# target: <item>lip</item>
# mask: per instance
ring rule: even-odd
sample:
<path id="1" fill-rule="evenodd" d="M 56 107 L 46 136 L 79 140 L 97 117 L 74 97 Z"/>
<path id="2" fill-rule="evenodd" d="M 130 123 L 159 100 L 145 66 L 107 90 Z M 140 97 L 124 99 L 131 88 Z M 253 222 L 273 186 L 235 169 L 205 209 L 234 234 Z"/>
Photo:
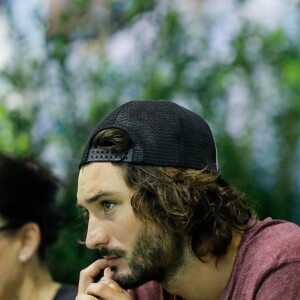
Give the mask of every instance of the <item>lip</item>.
<path id="1" fill-rule="evenodd" d="M 113 266 L 115 263 L 120 257 L 104 257 L 104 260 L 105 258 L 108 262 L 109 267 Z"/>

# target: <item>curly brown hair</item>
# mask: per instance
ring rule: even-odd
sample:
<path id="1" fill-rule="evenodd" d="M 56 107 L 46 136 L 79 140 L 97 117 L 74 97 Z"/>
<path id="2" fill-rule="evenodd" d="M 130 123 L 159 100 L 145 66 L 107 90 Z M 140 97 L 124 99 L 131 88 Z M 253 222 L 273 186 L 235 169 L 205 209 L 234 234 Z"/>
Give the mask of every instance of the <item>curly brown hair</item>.
<path id="1" fill-rule="evenodd" d="M 224 255 L 232 239 L 233 230 L 245 230 L 252 213 L 245 195 L 226 183 L 219 174 L 212 174 L 202 170 L 139 165 L 117 162 L 113 164 L 122 168 L 125 181 L 135 192 L 131 202 L 134 212 L 138 218 L 155 222 L 165 230 L 188 237 L 190 242 L 190 247 L 194 254 L 200 259 L 210 252 L 217 256 Z M 132 148 L 132 141 L 126 133 L 118 129 L 106 129 L 97 134 L 93 140 L 92 147 L 99 147 L 115 151 L 123 151 Z"/>

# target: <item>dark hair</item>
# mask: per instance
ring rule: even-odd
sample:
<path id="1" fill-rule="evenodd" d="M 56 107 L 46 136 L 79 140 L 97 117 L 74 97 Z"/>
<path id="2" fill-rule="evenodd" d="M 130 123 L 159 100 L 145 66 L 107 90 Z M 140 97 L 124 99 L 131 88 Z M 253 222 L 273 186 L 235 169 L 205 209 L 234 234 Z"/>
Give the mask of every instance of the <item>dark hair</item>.
<path id="1" fill-rule="evenodd" d="M 0 215 L 6 222 L 5 227 L 9 233 L 13 233 L 25 224 L 29 222 L 35 222 L 39 226 L 41 233 L 41 242 L 38 251 L 39 257 L 44 259 L 46 248 L 50 246 L 57 240 L 58 232 L 62 219 L 61 215 L 56 204 L 56 198 L 60 182 L 41 161 L 33 157 L 25 156 L 13 157 L 2 153 L 0 156 Z"/>
<path id="2" fill-rule="evenodd" d="M 217 256 L 224 255 L 232 239 L 233 229 L 244 230 L 252 214 L 246 200 L 245 195 L 226 183 L 221 177 L 219 173 L 215 174 L 208 173 L 204 170 L 184 169 L 169 167 L 146 166 L 123 163 L 113 163 L 117 166 L 120 166 L 123 170 L 126 183 L 136 191 L 131 201 L 134 212 L 140 219 L 152 220 L 166 230 L 176 233 L 189 235 L 191 250 L 200 258 L 210 252 Z M 117 129 L 106 129 L 97 134 L 93 140 L 93 147 L 99 147 L 119 151 L 128 150 L 132 145 L 130 138 L 126 133 Z"/>

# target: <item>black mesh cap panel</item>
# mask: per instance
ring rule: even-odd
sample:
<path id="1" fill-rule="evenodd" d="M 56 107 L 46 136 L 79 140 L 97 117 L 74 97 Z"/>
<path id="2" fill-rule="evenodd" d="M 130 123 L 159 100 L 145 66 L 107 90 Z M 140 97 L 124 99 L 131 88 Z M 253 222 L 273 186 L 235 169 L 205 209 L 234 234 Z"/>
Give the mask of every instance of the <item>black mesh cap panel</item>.
<path id="1" fill-rule="evenodd" d="M 217 166 L 216 149 L 213 136 L 207 123 L 198 115 L 170 101 L 132 101 L 124 104 L 112 112 L 99 122 L 92 131 L 86 143 L 80 164 L 81 166 L 90 162 L 88 157 L 93 137 L 100 131 L 107 128 L 118 128 L 127 132 L 133 140 L 134 144 L 132 159 L 129 163 L 148 165 L 177 167 L 199 169 L 206 169 L 212 172 L 217 172 Z M 95 159 L 94 161 L 103 161 Z"/>

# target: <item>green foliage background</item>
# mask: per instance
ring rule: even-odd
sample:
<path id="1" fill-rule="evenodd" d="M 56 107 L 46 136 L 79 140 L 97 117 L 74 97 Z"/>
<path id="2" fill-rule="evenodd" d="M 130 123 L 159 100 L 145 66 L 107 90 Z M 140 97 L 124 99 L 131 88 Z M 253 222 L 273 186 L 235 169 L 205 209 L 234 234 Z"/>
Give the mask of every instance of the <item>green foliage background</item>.
<path id="1" fill-rule="evenodd" d="M 252 20 L 241 17 L 247 1 L 228 1 L 232 6 L 231 11 L 212 15 L 200 9 L 184 11 L 172 1 L 102 1 L 108 14 L 95 18 L 87 16 L 94 1 L 69 1 L 72 5 L 68 12 L 55 21 L 56 27 L 38 13 L 31 16 L 40 39 L 33 42 L 20 25 L 12 2 L 1 6 L 2 15 L 9 24 L 9 40 L 12 50 L 11 58 L 0 73 L 0 150 L 16 154 L 30 153 L 38 156 L 65 181 L 65 186 L 60 196 L 60 206 L 66 217 L 66 225 L 61 233 L 59 242 L 49 253 L 49 265 L 56 279 L 61 281 L 77 283 L 79 271 L 96 258 L 98 254 L 87 250 L 77 240 L 84 239 L 85 227 L 76 208 L 76 190 L 79 160 L 84 143 L 90 130 L 100 118 L 119 104 L 132 99 L 160 99 L 173 100 L 204 116 L 211 126 L 217 141 L 220 166 L 225 179 L 248 195 L 261 218 L 268 216 L 289 220 L 300 224 L 300 202 L 299 198 L 300 160 L 299 124 L 300 116 L 300 32 L 298 28 L 300 11 L 298 3 L 289 4 L 293 11 L 293 19 L 285 19 L 294 29 L 288 35 L 284 21 L 274 28 L 266 28 Z M 214 48 L 213 39 L 215 34 L 226 35 L 226 26 L 221 25 L 239 22 L 222 47 Z M 122 53 L 116 59 L 116 50 Z"/>

